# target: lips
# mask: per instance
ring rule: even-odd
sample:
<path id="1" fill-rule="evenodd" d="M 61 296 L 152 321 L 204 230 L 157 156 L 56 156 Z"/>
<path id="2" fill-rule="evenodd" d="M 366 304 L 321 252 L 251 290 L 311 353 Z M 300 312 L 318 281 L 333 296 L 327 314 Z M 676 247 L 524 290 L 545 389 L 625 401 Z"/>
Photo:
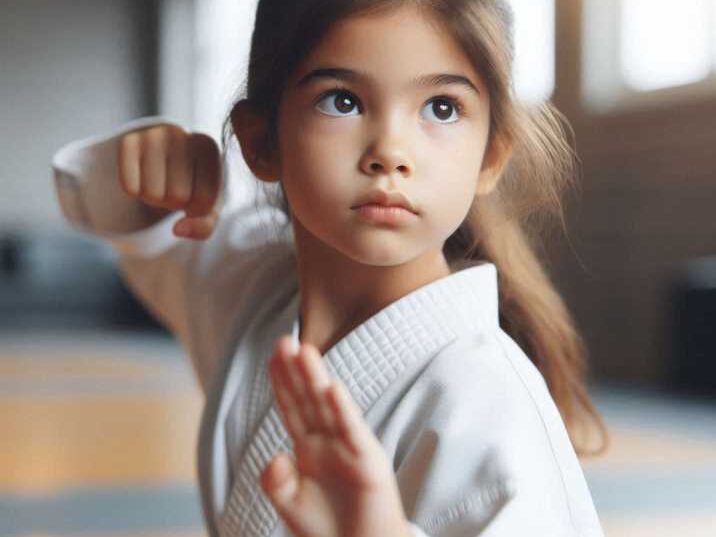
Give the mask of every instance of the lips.
<path id="1" fill-rule="evenodd" d="M 404 194 L 395 191 L 391 192 L 387 192 L 382 190 L 373 190 L 361 199 L 357 205 L 351 208 L 355 209 L 364 205 L 377 205 L 385 207 L 400 207 L 409 211 L 415 214 L 418 214 L 410 200 Z"/>

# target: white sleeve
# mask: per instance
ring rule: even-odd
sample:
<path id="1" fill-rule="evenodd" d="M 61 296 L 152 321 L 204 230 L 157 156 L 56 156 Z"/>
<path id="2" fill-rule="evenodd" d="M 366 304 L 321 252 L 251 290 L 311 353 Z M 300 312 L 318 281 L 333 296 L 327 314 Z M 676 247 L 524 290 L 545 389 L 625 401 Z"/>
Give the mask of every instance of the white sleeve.
<path id="1" fill-rule="evenodd" d="M 251 274 L 267 255 L 262 247 L 273 242 L 291 242 L 290 229 L 279 227 L 287 221 L 281 212 L 262 199 L 250 196 L 252 181 L 256 182 L 237 151 L 229 153 L 224 167 L 219 219 L 211 237 L 203 242 L 175 236 L 171 228 L 184 212 L 177 211 L 158 221 L 149 220 L 141 202 L 128 196 L 119 185 L 116 154 L 120 137 L 130 131 L 160 124 L 177 124 L 162 117 L 149 117 L 129 122 L 110 134 L 72 142 L 58 150 L 53 158 L 54 183 L 63 215 L 71 225 L 80 231 L 107 241 L 118 255 L 121 273 L 127 284 L 153 315 L 174 334 L 190 356 L 200 385 L 206 391 L 216 361 L 220 356 L 231 326 L 239 312 L 235 309 L 251 286 Z"/>
<path id="2" fill-rule="evenodd" d="M 399 463 L 396 474 L 404 494 L 404 503 L 414 537 L 502 537 L 548 535 L 552 537 L 604 537 L 580 466 L 558 412 L 540 375 L 516 345 L 512 346 L 507 337 L 478 336 L 474 347 L 458 346 L 434 360 L 431 368 L 433 376 L 418 380 L 414 387 L 418 409 L 410 436 L 405 439 L 405 456 Z M 464 359 L 468 353 L 475 359 Z"/>

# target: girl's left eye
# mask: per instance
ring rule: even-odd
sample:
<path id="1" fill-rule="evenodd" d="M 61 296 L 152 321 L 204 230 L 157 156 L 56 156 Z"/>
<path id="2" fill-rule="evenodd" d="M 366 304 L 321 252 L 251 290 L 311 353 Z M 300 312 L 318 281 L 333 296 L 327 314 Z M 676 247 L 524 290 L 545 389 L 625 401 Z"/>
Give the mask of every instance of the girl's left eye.
<path id="1" fill-rule="evenodd" d="M 357 105 L 355 97 L 347 90 L 340 88 L 335 88 L 322 94 L 319 98 L 316 105 L 320 110 L 332 116 L 339 117 L 343 117 Z M 443 124 L 454 123 L 462 116 L 463 107 L 459 100 L 453 97 L 442 95 L 433 98 L 427 102 L 425 108 L 430 110 Z M 328 107 L 338 111 L 337 115 L 322 107 L 322 103 L 328 103 Z M 445 121 L 455 115 L 450 113 L 451 110 L 457 113 L 457 118 L 452 121 Z"/>

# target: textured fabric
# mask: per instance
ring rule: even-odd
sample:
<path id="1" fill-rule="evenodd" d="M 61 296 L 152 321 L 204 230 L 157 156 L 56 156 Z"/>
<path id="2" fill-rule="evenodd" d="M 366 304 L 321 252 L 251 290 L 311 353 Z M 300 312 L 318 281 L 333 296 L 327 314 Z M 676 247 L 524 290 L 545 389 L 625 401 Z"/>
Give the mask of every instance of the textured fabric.
<path id="1" fill-rule="evenodd" d="M 344 384 L 393 463 L 403 505 L 415 537 L 450 537 L 534 535 L 600 537 L 602 532 L 583 473 L 561 419 L 539 371 L 499 325 L 497 270 L 490 262 L 459 269 L 398 299 L 352 330 L 322 356 L 329 374 Z M 258 476 L 278 451 L 292 452 L 292 443 L 280 419 L 268 379 L 267 362 L 277 338 L 285 334 L 299 335 L 299 299 L 294 246 L 290 231 L 270 237 L 268 228 L 259 224 L 263 216 L 280 218 L 268 204 L 257 207 L 236 196 L 237 178 L 225 176 L 225 198 L 218 227 L 208 242 L 187 241 L 170 235 L 175 214 L 159 222 L 140 222 L 136 207 L 119 191 L 114 204 L 98 200 L 116 179 L 114 152 L 117 135 L 73 144 L 54 160 L 56 183 L 64 212 L 71 224 L 107 240 L 117 249 L 125 278 L 136 293 L 185 346 L 206 397 L 199 436 L 197 462 L 205 519 L 210 537 L 278 537 L 290 535 L 258 484 Z M 107 211 L 100 224 L 87 215 L 96 214 L 98 203 Z"/>

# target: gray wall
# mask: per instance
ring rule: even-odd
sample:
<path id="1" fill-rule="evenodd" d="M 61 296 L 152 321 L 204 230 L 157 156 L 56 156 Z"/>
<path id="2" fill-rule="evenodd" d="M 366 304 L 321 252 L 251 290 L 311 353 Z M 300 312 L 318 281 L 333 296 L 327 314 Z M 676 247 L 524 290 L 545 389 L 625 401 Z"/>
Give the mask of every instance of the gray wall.
<path id="1" fill-rule="evenodd" d="M 156 112 L 156 2 L 143 0 L 0 0 L 0 235 L 13 231 L 67 231 L 66 225 L 61 217 L 51 181 L 51 157 L 55 150 L 71 140 L 109 131 L 126 120 Z"/>

